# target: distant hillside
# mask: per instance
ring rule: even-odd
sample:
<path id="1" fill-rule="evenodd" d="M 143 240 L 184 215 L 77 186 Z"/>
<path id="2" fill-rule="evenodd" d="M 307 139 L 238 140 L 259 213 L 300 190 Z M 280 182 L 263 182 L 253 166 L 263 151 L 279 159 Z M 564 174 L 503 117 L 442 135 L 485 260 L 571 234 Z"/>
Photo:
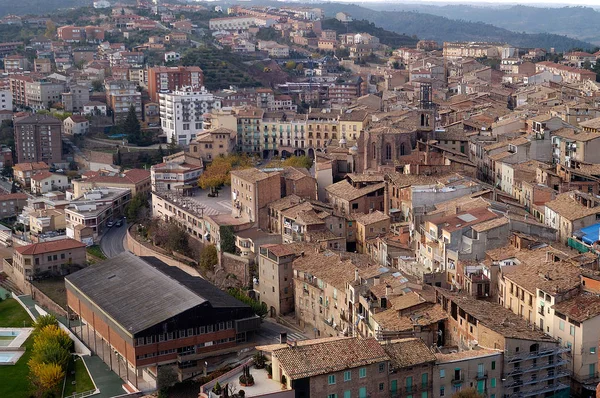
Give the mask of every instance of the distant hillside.
<path id="1" fill-rule="evenodd" d="M 485 23 L 455 20 L 423 12 L 376 10 L 353 4 L 335 3 L 311 3 L 303 5 L 322 8 L 328 18 L 332 18 L 336 13 L 341 11 L 349 13 L 356 20 L 367 20 L 384 29 L 410 36 L 416 35 L 419 39 L 431 39 L 439 42 L 448 41 L 484 41 L 505 42 L 515 46 L 531 48 L 539 47 L 548 49 L 553 46 L 559 53 L 574 48 L 591 49 L 595 46 L 588 42 L 555 34 L 548 34 L 544 33 L 534 34 L 519 33 Z M 280 2 L 261 0 L 253 0 L 251 4 L 269 5 L 275 7 L 280 6 Z M 369 7 L 395 7 L 397 3 L 388 3 L 388 5 L 364 3 Z M 435 9 L 435 6 L 427 5 L 427 9 Z M 298 6 L 302 3 L 293 3 Z M 598 27 L 598 22 L 594 25 Z"/>
<path id="2" fill-rule="evenodd" d="M 91 0 L 87 2 L 83 2 L 76 0 L 26 0 L 18 2 L 10 0 L 0 0 L 0 17 L 11 14 L 20 15 L 32 14 L 39 15 L 45 14 L 60 9 L 74 7 L 91 6 L 92 2 Z"/>
<path id="3" fill-rule="evenodd" d="M 379 38 L 381 43 L 395 48 L 398 47 L 415 47 L 418 40 L 416 37 L 412 37 L 378 27 L 372 22 L 365 20 L 355 20 L 347 24 L 347 25 L 333 18 L 322 20 L 322 28 L 334 30 L 339 34 L 350 32 L 362 32 L 370 34 Z"/>
<path id="4" fill-rule="evenodd" d="M 368 6 L 379 11 L 414 11 L 442 16 L 454 19 L 488 23 L 503 28 L 518 32 L 559 34 L 600 45 L 600 29 L 598 29 L 598 21 L 600 21 L 600 12 L 590 7 L 577 6 L 573 7 L 549 8 L 526 6 L 496 6 L 448 5 L 443 6 L 393 3 L 381 3 Z"/>

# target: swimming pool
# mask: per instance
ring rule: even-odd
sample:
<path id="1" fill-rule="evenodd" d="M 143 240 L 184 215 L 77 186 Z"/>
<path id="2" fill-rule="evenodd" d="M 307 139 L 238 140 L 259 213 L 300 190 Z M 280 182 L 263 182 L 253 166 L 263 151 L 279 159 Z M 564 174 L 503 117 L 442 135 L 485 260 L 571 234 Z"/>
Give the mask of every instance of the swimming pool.
<path id="1" fill-rule="evenodd" d="M 18 353 L 16 352 L 0 352 L 0 364 L 13 364 L 16 362 L 15 359 Z"/>
<path id="2" fill-rule="evenodd" d="M 14 337 L 18 336 L 21 332 L 22 331 L 14 330 L 0 330 L 0 336 L 9 337 Z"/>

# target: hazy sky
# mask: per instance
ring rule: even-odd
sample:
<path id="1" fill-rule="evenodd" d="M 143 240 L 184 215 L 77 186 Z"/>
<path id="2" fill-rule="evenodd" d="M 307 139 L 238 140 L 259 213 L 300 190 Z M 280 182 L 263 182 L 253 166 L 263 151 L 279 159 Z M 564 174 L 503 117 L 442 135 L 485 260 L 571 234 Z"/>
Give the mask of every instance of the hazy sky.
<path id="1" fill-rule="evenodd" d="M 410 0 L 406 3 L 425 3 L 430 2 L 452 4 L 459 4 L 474 3 L 494 5 L 501 4 L 524 4 L 540 6 L 548 5 L 559 6 L 559 5 L 566 6 L 586 5 L 600 7 L 600 0 L 517 0 L 496 0 L 492 1 L 470 0 Z M 382 0 L 388 2 L 393 3 L 393 0 Z M 368 1 L 378 1 L 376 0 L 365 0 Z"/>

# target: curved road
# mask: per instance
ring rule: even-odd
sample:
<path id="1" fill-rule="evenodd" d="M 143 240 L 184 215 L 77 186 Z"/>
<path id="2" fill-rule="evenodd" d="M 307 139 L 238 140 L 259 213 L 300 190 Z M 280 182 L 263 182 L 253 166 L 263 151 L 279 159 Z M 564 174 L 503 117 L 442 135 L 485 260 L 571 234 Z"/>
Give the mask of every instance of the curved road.
<path id="1" fill-rule="evenodd" d="M 119 227 L 114 226 L 107 231 L 102 238 L 100 242 L 100 246 L 103 252 L 108 258 L 112 258 L 125 251 L 124 247 L 123 242 L 125 238 L 128 225 L 126 222 L 123 222 L 123 226 Z"/>

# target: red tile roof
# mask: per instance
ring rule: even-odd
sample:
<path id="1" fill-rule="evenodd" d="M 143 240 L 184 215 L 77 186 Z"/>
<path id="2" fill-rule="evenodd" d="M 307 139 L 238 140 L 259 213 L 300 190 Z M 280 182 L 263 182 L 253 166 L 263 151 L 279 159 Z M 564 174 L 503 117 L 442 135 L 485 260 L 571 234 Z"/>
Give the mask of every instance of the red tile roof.
<path id="1" fill-rule="evenodd" d="M 25 194 L 21 193 L 12 193 L 10 194 L 0 195 L 0 202 L 6 201 L 9 200 L 25 200 L 29 197 Z"/>
<path id="2" fill-rule="evenodd" d="M 66 238 L 61 240 L 46 242 L 37 243 L 25 246 L 18 247 L 14 250 L 23 255 L 34 255 L 47 253 L 52 252 L 69 250 L 70 249 L 84 248 L 87 246 L 83 243 L 70 238 Z"/>

